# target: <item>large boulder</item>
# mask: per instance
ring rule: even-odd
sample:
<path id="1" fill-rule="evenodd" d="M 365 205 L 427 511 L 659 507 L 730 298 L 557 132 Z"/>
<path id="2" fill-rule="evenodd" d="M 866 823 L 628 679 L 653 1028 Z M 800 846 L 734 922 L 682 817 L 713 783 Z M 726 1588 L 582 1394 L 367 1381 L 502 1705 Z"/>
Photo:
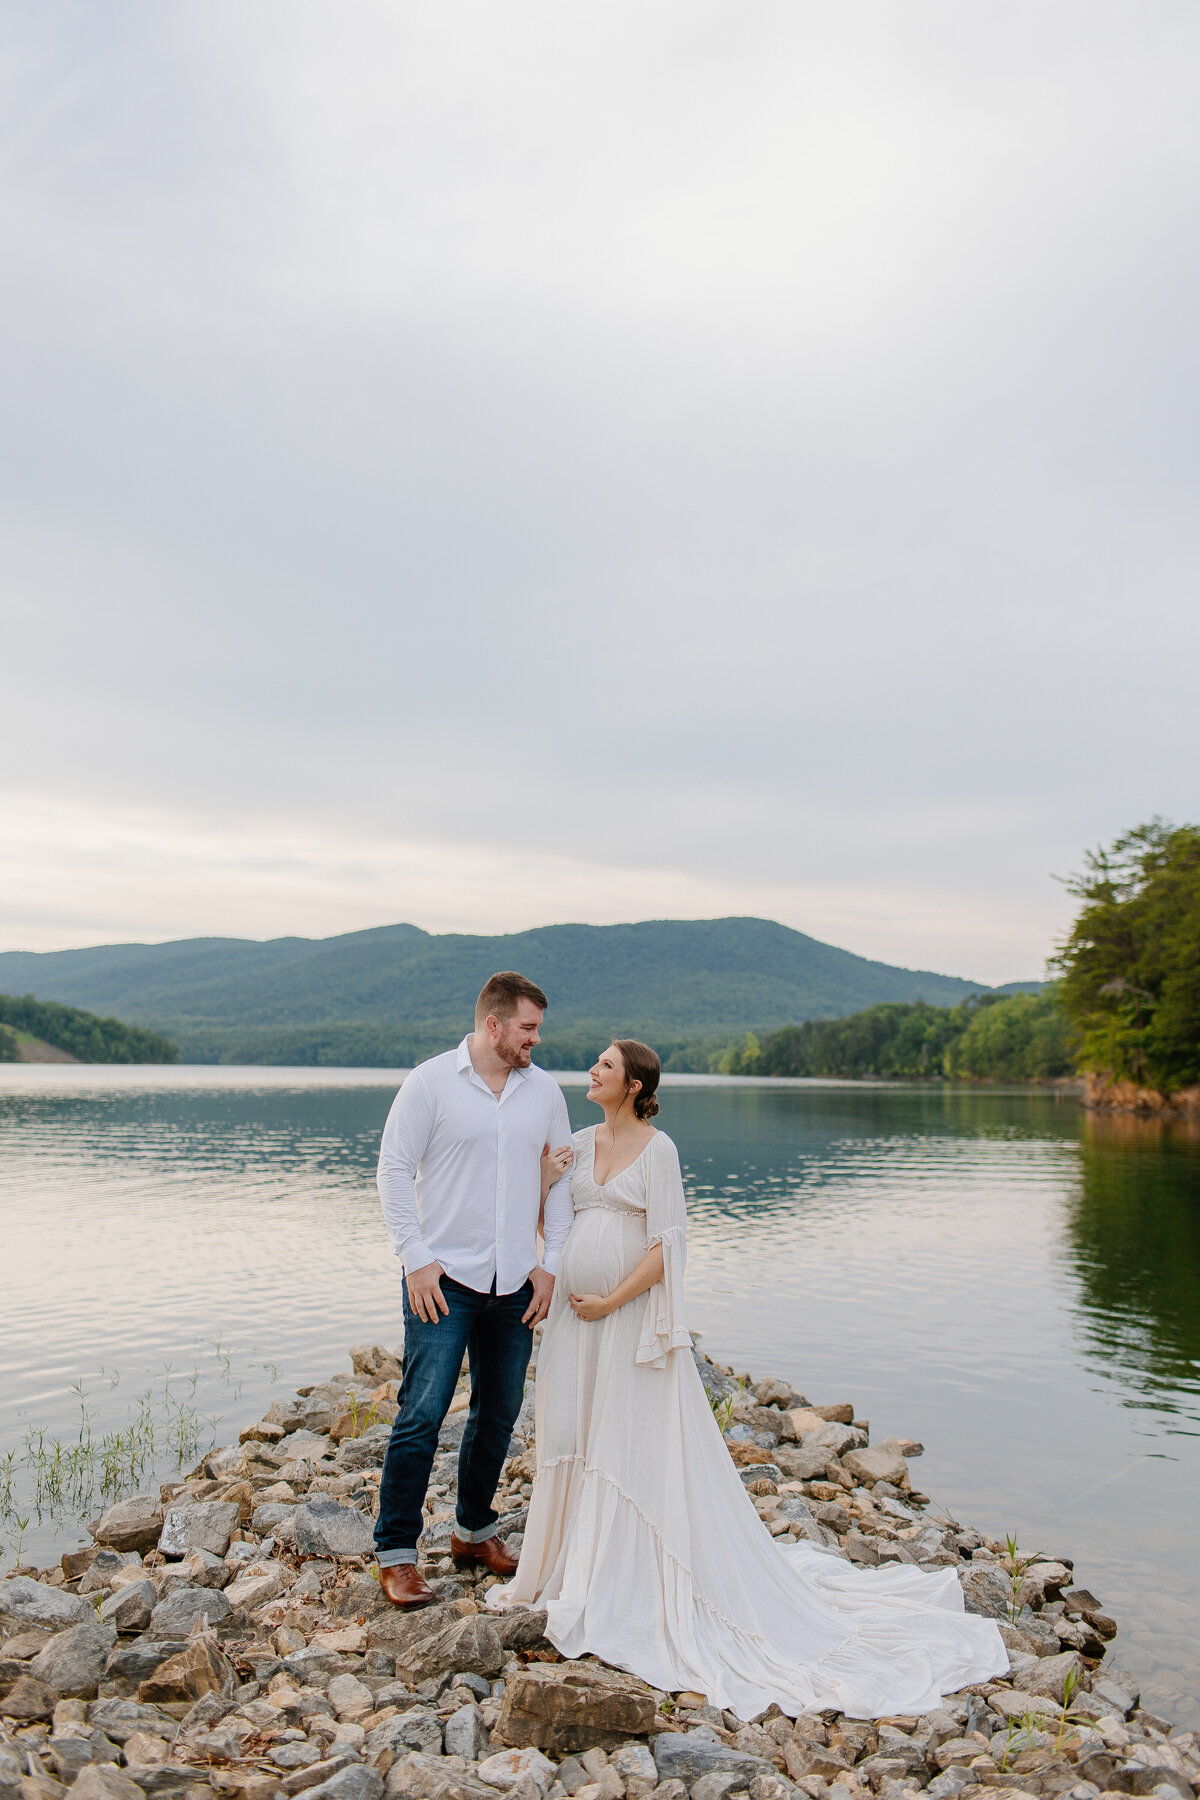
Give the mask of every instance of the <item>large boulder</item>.
<path id="1" fill-rule="evenodd" d="M 331 1499 L 317 1499 L 296 1507 L 292 1517 L 295 1547 L 302 1556 L 323 1557 L 344 1557 L 370 1554 L 374 1547 L 373 1524 L 368 1516 L 354 1508 L 343 1506 Z"/>
<path id="2" fill-rule="evenodd" d="M 45 1585 L 29 1577 L 17 1576 L 0 1582 L 0 1619 L 11 1632 L 14 1628 L 41 1629 L 56 1632 L 94 1618 L 94 1610 L 87 1600 Z"/>
<path id="3" fill-rule="evenodd" d="M 174 1503 L 167 1509 L 157 1547 L 164 1556 L 182 1558 L 195 1551 L 206 1551 L 218 1557 L 224 1557 L 228 1551 L 232 1533 L 239 1523 L 240 1507 L 237 1501 L 214 1499 Z"/>
<path id="4" fill-rule="evenodd" d="M 159 1495 L 146 1493 L 134 1495 L 116 1503 L 88 1528 L 96 1543 L 121 1551 L 146 1551 L 156 1547 L 163 1527 L 163 1508 Z"/>
<path id="5" fill-rule="evenodd" d="M 54 1688 L 65 1698 L 91 1698 L 95 1696 L 109 1655 L 115 1644 L 117 1634 L 114 1626 L 93 1617 L 91 1621 L 78 1624 L 59 1634 L 31 1661 L 30 1674 Z"/>
<path id="6" fill-rule="evenodd" d="M 1048 1697 L 1060 1703 L 1065 1701 L 1067 1680 L 1074 1676 L 1076 1685 L 1086 1668 L 1078 1652 L 1068 1651 L 1055 1655 L 1041 1658 L 1030 1672 L 1022 1676 L 1022 1685 L 1031 1693 Z"/>
<path id="7" fill-rule="evenodd" d="M 567 1662 L 538 1668 L 528 1668 L 508 1678 L 496 1730 L 503 1742 L 514 1747 L 533 1746 L 556 1759 L 594 1747 L 610 1750 L 632 1737 L 644 1735 L 653 1727 L 654 1699 L 644 1685 L 632 1678 L 592 1664 Z"/>

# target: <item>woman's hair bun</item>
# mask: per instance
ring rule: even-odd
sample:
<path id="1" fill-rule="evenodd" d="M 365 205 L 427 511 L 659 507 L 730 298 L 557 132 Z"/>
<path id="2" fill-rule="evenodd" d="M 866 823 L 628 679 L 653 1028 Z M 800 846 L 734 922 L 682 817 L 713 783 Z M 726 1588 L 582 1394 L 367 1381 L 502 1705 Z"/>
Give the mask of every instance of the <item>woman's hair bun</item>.
<path id="1" fill-rule="evenodd" d="M 654 1117 L 660 1109 L 654 1095 L 659 1084 L 661 1069 L 660 1059 L 652 1048 L 638 1040 L 616 1038 L 612 1043 L 622 1056 L 627 1084 L 637 1080 L 641 1084 L 639 1092 L 634 1097 L 634 1111 L 637 1118 L 644 1121 Z"/>

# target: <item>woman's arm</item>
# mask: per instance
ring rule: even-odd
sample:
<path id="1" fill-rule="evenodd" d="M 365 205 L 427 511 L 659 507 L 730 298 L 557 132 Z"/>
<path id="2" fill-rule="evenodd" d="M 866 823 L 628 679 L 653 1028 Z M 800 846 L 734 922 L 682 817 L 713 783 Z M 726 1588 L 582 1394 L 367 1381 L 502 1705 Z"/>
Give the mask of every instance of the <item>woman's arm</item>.
<path id="1" fill-rule="evenodd" d="M 646 1254 L 626 1279 L 606 1297 L 594 1295 L 570 1295 L 569 1299 L 576 1316 L 588 1323 L 607 1316 L 663 1280 L 664 1256 L 661 1243 L 656 1243 Z"/>
<path id="2" fill-rule="evenodd" d="M 568 1143 L 552 1151 L 547 1143 L 543 1151 L 540 1163 L 541 1185 L 541 1201 L 542 1211 L 539 1217 L 539 1231 L 543 1226 L 545 1202 L 552 1188 L 566 1173 L 571 1166 L 574 1155 L 572 1145 Z"/>

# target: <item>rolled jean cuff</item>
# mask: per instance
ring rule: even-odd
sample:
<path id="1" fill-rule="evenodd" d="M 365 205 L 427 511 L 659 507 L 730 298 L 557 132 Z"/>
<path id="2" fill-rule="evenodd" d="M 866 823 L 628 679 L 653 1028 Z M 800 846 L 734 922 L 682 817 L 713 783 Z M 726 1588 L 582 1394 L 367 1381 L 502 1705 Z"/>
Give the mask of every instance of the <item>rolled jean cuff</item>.
<path id="1" fill-rule="evenodd" d="M 416 1565 L 419 1559 L 417 1549 L 401 1548 L 400 1549 L 384 1550 L 376 1552 L 376 1562 L 378 1567 L 383 1568 L 405 1565 Z"/>
<path id="2" fill-rule="evenodd" d="M 491 1524 L 477 1531 L 470 1531 L 456 1520 L 454 1535 L 461 1541 L 473 1544 L 485 1542 L 496 1535 L 500 1521 L 498 1519 Z"/>

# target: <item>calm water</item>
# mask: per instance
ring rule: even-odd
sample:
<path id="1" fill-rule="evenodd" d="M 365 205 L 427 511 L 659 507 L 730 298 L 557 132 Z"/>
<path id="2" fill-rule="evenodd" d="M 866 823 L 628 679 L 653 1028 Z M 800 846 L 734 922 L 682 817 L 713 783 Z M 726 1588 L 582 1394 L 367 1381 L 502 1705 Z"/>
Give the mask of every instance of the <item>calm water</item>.
<path id="1" fill-rule="evenodd" d="M 1200 1478 L 1200 1143 L 1179 1128 L 1089 1119 L 1069 1098 L 808 1085 L 683 1081 L 665 1091 L 661 1122 L 680 1145 L 691 1209 L 690 1319 L 713 1354 L 757 1375 L 783 1374 L 814 1402 L 851 1399 L 877 1435 L 910 1434 L 928 1447 L 914 1474 L 936 1504 L 991 1532 L 1017 1531 L 1024 1549 L 1064 1550 L 1123 1626 L 1113 1660 L 1138 1672 L 1148 1699 L 1174 1719 L 1200 1724 L 1198 1485 Z M 0 1222 L 5 1302 L 0 1320 L 0 1458 L 11 1449 L 12 1504 L 0 1526 L 5 1559 L 45 1560 L 79 1535 L 62 1450 L 56 1466 L 65 1497 L 53 1510 L 54 1440 L 77 1443 L 84 1413 L 94 1444 L 140 1415 L 155 1422 L 154 1468 L 166 1472 L 172 1436 L 191 1459 L 195 1442 L 224 1441 L 281 1390 L 348 1365 L 348 1344 L 399 1339 L 399 1275 L 382 1237 L 372 1178 L 378 1135 L 397 1078 L 378 1071 L 0 1068 Z M 28 1453 L 43 1432 L 41 1514 Z M 590 1123 L 581 1090 L 567 1086 L 573 1120 Z"/>

